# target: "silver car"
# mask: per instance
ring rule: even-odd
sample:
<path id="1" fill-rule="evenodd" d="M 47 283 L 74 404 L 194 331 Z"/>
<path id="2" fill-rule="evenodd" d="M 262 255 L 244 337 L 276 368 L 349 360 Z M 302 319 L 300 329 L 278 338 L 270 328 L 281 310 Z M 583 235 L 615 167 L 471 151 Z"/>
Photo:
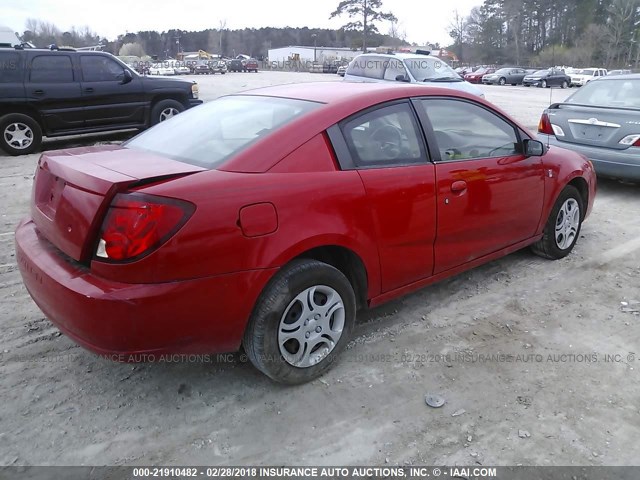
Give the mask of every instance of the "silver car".
<path id="1" fill-rule="evenodd" d="M 390 82 L 427 83 L 431 85 L 461 90 L 484 98 L 484 95 L 480 89 L 462 79 L 448 64 L 437 57 L 432 56 L 425 53 L 409 54 L 405 53 L 389 54 L 362 54 L 356 57 L 348 66 L 344 77 L 344 81 L 361 82 Z"/>
<path id="2" fill-rule="evenodd" d="M 559 146 L 576 151 L 584 155 L 592 161 L 597 174 L 607 177 L 636 181 L 640 181 L 640 74 L 631 74 L 602 77 L 587 84 L 563 102 L 554 104 L 545 110 L 541 117 L 538 129 L 539 139 L 545 143 Z"/>

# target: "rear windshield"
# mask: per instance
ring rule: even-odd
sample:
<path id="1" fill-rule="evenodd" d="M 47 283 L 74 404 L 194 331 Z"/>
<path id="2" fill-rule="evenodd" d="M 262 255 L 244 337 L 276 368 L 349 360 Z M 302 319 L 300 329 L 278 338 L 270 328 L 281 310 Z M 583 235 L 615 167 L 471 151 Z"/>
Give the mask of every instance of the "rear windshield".
<path id="1" fill-rule="evenodd" d="M 635 108 L 640 109 L 640 78 L 636 79 L 615 79 L 599 80 L 590 82 L 579 90 L 565 102 L 571 104 L 594 105 L 609 107 Z"/>
<path id="2" fill-rule="evenodd" d="M 263 138 L 302 115 L 320 106 L 320 103 L 292 99 L 256 96 L 227 96 L 186 111 L 140 134 L 123 145 L 128 148 L 137 149 L 167 157 L 190 164 L 210 169 L 216 168 L 237 153 L 259 139 Z"/>

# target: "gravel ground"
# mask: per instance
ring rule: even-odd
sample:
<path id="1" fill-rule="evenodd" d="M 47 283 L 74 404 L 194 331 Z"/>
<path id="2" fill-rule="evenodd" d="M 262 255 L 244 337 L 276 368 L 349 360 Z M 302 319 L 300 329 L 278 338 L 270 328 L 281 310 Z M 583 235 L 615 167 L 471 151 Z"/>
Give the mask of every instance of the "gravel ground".
<path id="1" fill-rule="evenodd" d="M 32 175 L 38 156 L 12 157 L 0 155 L 0 206 L 0 321 L 3 329 L 0 350 L 0 465 L 301 464 L 589 465 L 634 465 L 640 457 L 638 388 L 640 320 L 640 187 L 602 180 L 592 216 L 587 220 L 573 254 L 554 263 L 521 251 L 371 311 L 360 314 L 355 335 L 341 362 L 323 378 L 295 388 L 275 385 L 235 355 L 204 363 L 116 364 L 87 353 L 57 331 L 30 300 L 16 266 L 13 245 L 14 226 L 28 211 Z M 488 98 L 533 129 L 544 106 L 563 99 L 570 91 L 482 86 Z M 332 75 L 263 72 L 197 78 L 205 101 L 238 90 L 278 83 L 338 80 Z M 45 142 L 45 149 L 121 140 L 131 135 L 119 133 Z M 425 405 L 425 395 L 433 393 L 443 396 L 447 404 L 436 410 Z"/>

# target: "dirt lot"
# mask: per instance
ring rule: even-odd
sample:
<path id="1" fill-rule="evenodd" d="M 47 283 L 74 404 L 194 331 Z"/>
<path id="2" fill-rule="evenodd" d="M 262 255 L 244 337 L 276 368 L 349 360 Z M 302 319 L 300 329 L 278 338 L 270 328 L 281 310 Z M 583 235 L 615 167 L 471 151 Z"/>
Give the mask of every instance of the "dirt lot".
<path id="1" fill-rule="evenodd" d="M 13 251 L 13 229 L 28 210 L 31 179 L 38 155 L 19 158 L 0 156 L 2 222 L 0 230 L 0 321 L 3 329 L 0 350 L 0 465 L 282 464 L 339 464 L 634 465 L 640 459 L 638 394 L 640 361 L 640 187 L 602 180 L 593 213 L 585 224 L 575 251 L 567 258 L 553 263 L 521 251 L 372 311 L 361 314 L 353 342 L 340 363 L 321 379 L 292 389 L 273 384 L 237 356 L 211 363 L 117 364 L 92 356 L 58 333 L 35 306 L 22 286 Z M 335 80 L 333 75 L 262 73 L 198 77 L 204 99 L 254 86 L 314 79 Z M 549 90 L 483 86 L 488 98 L 533 128 L 549 98 Z M 93 143 L 93 137 L 46 143 L 46 148 Z M 425 394 L 441 394 L 447 402 L 436 410 L 425 405 Z M 99 136 L 100 141 L 118 141 L 128 135 Z M 562 100 L 568 91 L 553 90 L 553 101 Z"/>

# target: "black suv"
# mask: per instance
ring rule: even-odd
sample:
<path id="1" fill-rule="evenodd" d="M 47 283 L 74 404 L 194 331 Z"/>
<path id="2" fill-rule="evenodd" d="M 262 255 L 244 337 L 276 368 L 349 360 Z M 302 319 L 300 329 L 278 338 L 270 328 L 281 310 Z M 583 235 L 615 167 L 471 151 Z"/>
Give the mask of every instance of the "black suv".
<path id="1" fill-rule="evenodd" d="M 179 79 L 142 77 L 111 54 L 92 51 L 24 49 L 0 48 L 0 148 L 12 155 L 28 154 L 38 149 L 44 136 L 50 137 L 135 128 L 144 129 L 168 118 L 188 108 L 203 103 L 198 98 L 198 87 L 195 82 Z"/>

